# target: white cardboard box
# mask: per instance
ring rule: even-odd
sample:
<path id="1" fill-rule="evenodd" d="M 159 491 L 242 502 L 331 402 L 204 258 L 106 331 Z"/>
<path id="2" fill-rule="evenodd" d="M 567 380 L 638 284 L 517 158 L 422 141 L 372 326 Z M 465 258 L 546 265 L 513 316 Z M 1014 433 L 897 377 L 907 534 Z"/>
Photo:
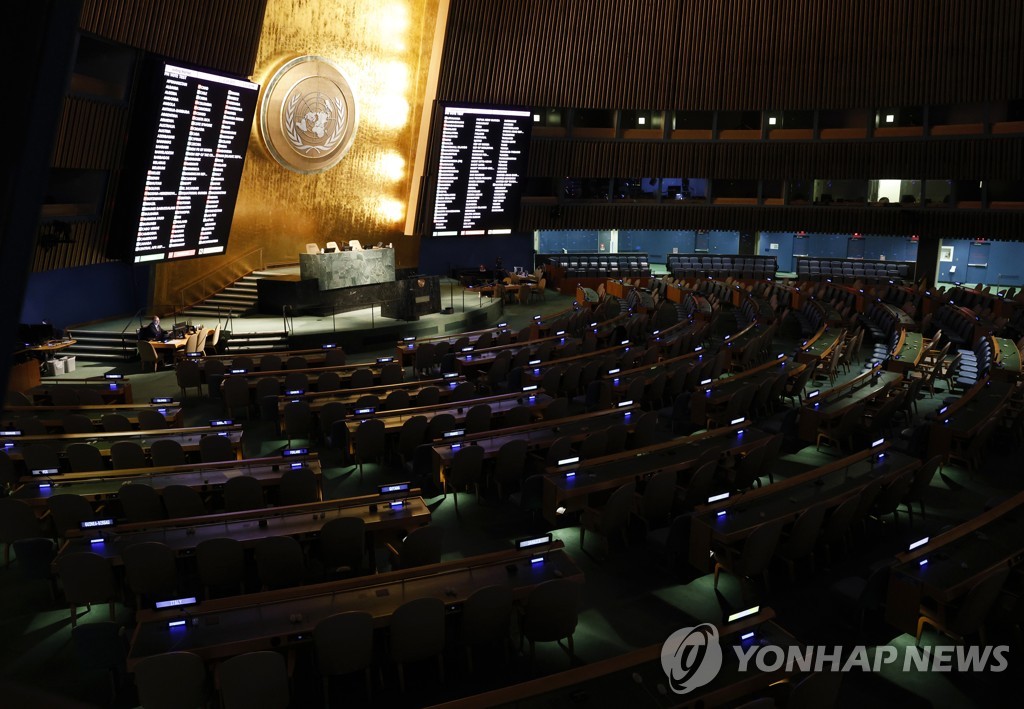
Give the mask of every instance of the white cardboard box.
<path id="1" fill-rule="evenodd" d="M 62 359 L 55 358 L 46 362 L 46 372 L 47 376 L 55 376 L 65 373 L 64 363 Z"/>
<path id="2" fill-rule="evenodd" d="M 60 358 L 63 362 L 64 366 L 64 372 L 69 373 L 76 371 L 76 356 L 72 355 L 65 355 Z"/>

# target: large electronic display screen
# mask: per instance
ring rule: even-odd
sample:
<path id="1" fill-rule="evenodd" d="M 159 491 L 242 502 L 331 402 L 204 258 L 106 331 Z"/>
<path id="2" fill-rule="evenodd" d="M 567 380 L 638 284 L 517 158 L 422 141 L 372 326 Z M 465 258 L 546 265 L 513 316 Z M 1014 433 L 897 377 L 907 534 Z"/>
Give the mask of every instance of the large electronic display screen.
<path id="1" fill-rule="evenodd" d="M 435 236 L 466 236 L 510 234 L 517 229 L 520 200 L 525 186 L 525 173 L 532 121 L 532 111 L 524 108 L 453 104 L 440 104 L 434 129 L 441 135 L 435 146 L 436 160 L 433 166 L 434 183 L 431 219 L 426 231 Z"/>
<path id="2" fill-rule="evenodd" d="M 128 143 L 129 150 L 118 193 L 114 231 L 108 255 L 137 263 L 166 261 L 225 254 L 260 86 L 242 78 L 161 61 L 151 72 L 149 85 L 139 98 Z"/>

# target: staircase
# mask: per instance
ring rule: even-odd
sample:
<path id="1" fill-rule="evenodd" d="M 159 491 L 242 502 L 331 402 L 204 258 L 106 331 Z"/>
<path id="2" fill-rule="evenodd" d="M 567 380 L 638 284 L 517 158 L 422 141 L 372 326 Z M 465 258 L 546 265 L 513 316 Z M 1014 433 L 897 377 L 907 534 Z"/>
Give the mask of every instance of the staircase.
<path id="1" fill-rule="evenodd" d="M 126 331 L 80 330 L 69 330 L 66 334 L 77 342 L 63 351 L 62 355 L 75 356 L 76 360 L 100 362 L 107 362 L 114 364 L 133 360 L 138 357 L 136 328 L 130 328 Z"/>
<path id="2" fill-rule="evenodd" d="M 225 344 L 225 354 L 244 354 L 286 350 L 289 349 L 288 338 L 288 333 L 283 331 L 274 331 L 270 332 L 254 332 L 250 333 L 232 332 Z"/>
<path id="3" fill-rule="evenodd" d="M 226 320 L 231 315 L 235 317 L 242 317 L 255 312 L 257 303 L 257 284 L 262 272 L 256 271 L 239 279 L 224 289 L 201 302 L 183 310 L 183 316 L 191 320 Z"/>

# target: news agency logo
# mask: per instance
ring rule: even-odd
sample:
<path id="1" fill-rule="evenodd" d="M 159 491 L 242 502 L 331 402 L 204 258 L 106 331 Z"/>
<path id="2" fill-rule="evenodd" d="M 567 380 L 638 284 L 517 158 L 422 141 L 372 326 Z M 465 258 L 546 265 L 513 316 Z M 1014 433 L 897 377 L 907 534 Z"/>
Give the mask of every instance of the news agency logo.
<path id="1" fill-rule="evenodd" d="M 673 632 L 663 645 L 661 653 L 662 668 L 668 677 L 670 687 L 676 694 L 684 694 L 710 683 L 718 674 L 723 664 L 723 652 L 721 647 L 717 628 L 713 624 L 705 623 L 694 627 L 686 627 Z"/>
<path id="2" fill-rule="evenodd" d="M 875 647 L 857 646 L 847 649 L 840 646 L 793 646 L 761 645 L 755 641 L 747 645 L 731 646 L 740 674 L 751 672 L 772 673 L 783 669 L 788 674 L 799 672 L 878 672 L 887 667 L 906 672 L 1005 672 L 1008 668 L 1009 646 L 965 646 L 961 645 L 924 647 L 913 645 L 898 647 L 884 645 Z M 670 635 L 661 648 L 661 663 L 672 691 L 678 694 L 687 694 L 712 682 L 722 669 L 724 653 L 716 626 L 705 623 L 697 626 L 681 628 Z"/>

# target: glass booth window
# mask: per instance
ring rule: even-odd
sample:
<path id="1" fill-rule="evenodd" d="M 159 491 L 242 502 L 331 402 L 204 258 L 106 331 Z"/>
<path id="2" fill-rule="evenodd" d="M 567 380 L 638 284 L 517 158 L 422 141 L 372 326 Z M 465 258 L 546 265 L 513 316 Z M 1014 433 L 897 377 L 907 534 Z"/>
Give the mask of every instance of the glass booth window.
<path id="1" fill-rule="evenodd" d="M 867 197 L 868 180 L 835 180 L 821 179 L 814 181 L 814 187 L 813 200 L 815 205 L 827 206 L 832 205 L 843 205 L 864 204 Z"/>
<path id="2" fill-rule="evenodd" d="M 616 200 L 655 200 L 659 194 L 659 178 L 646 178 L 616 178 L 612 197 Z"/>
<path id="3" fill-rule="evenodd" d="M 953 187 L 953 180 L 929 179 L 924 182 L 924 197 L 923 202 L 926 207 L 943 206 L 947 206 L 951 203 Z"/>
<path id="4" fill-rule="evenodd" d="M 575 109 L 574 114 L 573 123 L 574 127 L 589 128 L 609 128 L 613 129 L 615 126 L 615 111 L 603 109 Z"/>
<path id="5" fill-rule="evenodd" d="M 921 204 L 922 194 L 922 185 L 920 180 L 884 179 L 882 180 L 870 180 L 868 184 L 868 202 L 883 206 L 892 204 L 893 205 L 913 206 Z"/>
<path id="6" fill-rule="evenodd" d="M 968 179 L 966 180 L 957 180 L 955 183 L 954 193 L 957 204 L 963 206 L 979 207 L 981 205 L 983 190 L 983 182 L 979 180 Z"/>
<path id="7" fill-rule="evenodd" d="M 654 190 L 647 182 L 648 179 L 653 179 L 657 182 L 656 178 L 616 178 L 614 181 L 614 188 L 612 194 L 613 200 L 620 200 L 631 201 L 645 199 L 653 199 L 654 195 Z"/>
<path id="8" fill-rule="evenodd" d="M 663 128 L 664 122 L 664 115 L 662 111 L 646 110 L 624 110 L 621 117 L 623 129 L 655 130 L 659 130 Z"/>
<path id="9" fill-rule="evenodd" d="M 557 108 L 535 108 L 532 113 L 533 119 L 533 125 L 544 127 L 561 127 L 565 125 L 564 118 L 564 110 Z"/>
<path id="10" fill-rule="evenodd" d="M 706 199 L 708 182 L 707 178 L 661 178 L 660 185 L 660 192 L 662 199 L 667 201 L 676 200 L 695 200 L 700 201 Z"/>

